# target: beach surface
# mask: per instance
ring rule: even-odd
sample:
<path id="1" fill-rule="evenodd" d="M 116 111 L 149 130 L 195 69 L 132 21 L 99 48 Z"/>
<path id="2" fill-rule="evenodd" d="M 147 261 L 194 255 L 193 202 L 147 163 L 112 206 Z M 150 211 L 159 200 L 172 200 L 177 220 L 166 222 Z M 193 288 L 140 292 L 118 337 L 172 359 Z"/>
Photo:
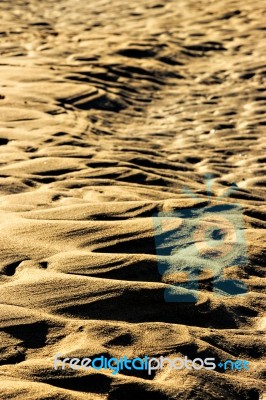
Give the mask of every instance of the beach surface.
<path id="1" fill-rule="evenodd" d="M 240 0 L 181 0 L 177 1 L 69 0 L 1 0 L 0 5 L 0 247 L 0 398 L 23 400 L 134 400 L 262 400 L 265 387 L 265 280 L 264 276 L 266 215 L 265 200 L 265 141 L 266 72 L 265 23 L 266 11 L 262 1 Z M 171 369 L 168 364 L 149 375 L 147 371 L 123 369 L 114 375 L 110 369 L 91 370 L 54 368 L 55 354 L 70 358 L 124 357 L 215 358 L 216 362 L 247 360 L 249 368 Z"/>

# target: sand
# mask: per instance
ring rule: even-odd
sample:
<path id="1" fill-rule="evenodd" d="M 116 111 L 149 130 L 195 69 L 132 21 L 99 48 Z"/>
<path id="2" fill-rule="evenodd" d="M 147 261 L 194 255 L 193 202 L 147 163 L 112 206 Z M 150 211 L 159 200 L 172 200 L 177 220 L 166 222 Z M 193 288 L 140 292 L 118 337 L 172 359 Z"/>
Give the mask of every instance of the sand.
<path id="1" fill-rule="evenodd" d="M 0 4 L 1 25 L 0 30 L 0 224 L 0 284 L 0 399 L 36 400 L 61 399 L 129 400 L 134 399 L 263 400 L 265 372 L 265 280 L 262 270 L 265 265 L 265 127 L 264 110 L 266 105 L 265 12 L 263 1 L 239 0 L 181 0 L 177 1 L 69 0 L 2 0 Z M 168 365 L 150 375 L 145 371 L 124 369 L 115 375 L 109 370 L 54 370 L 54 356 L 59 353 L 65 357 L 163 357 L 214 358 L 218 360 L 248 360 L 249 370 L 170 369 Z M 225 230 L 232 227 L 227 242 L 214 253 L 206 244 L 206 233 L 216 216 Z M 225 279 L 237 280 L 236 289 L 244 285 L 246 290 L 237 295 L 224 290 Z M 245 235 L 233 253 L 235 235 L 235 230 Z M 221 205 L 220 214 L 215 207 L 207 220 L 204 209 Z M 229 264 L 224 268 L 221 259 L 225 254 Z M 198 268 L 198 276 L 188 279 Z"/>

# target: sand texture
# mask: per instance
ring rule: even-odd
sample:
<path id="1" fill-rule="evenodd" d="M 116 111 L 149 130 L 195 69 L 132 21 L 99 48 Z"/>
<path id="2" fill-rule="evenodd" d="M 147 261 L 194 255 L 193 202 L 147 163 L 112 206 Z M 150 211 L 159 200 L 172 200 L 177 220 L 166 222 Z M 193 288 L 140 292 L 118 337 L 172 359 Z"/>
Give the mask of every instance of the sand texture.
<path id="1" fill-rule="evenodd" d="M 265 200 L 265 147 L 266 65 L 265 28 L 266 8 L 263 0 L 139 0 L 1 0 L 0 5 L 0 220 L 0 398 L 23 400 L 143 400 L 263 400 L 265 376 L 265 248 L 266 213 Z M 56 353 L 69 357 L 171 357 L 214 357 L 218 360 L 249 360 L 250 370 L 171 370 L 168 365 L 148 376 L 146 371 L 124 370 L 115 375 L 109 370 L 54 370 L 53 361 Z M 216 215 L 225 230 L 231 225 L 229 240 L 218 252 L 206 250 L 206 233 Z M 220 286 L 227 280 L 236 281 L 235 290 L 246 287 L 242 294 L 234 295 Z M 246 236 L 232 253 L 235 229 Z M 209 205 L 215 207 L 209 219 L 203 218 Z M 224 270 L 220 260 L 225 254 L 230 262 Z M 167 301 L 167 293 L 174 293 L 175 301 Z M 163 226 L 159 234 L 157 222 Z M 203 255 L 200 262 L 195 253 Z"/>

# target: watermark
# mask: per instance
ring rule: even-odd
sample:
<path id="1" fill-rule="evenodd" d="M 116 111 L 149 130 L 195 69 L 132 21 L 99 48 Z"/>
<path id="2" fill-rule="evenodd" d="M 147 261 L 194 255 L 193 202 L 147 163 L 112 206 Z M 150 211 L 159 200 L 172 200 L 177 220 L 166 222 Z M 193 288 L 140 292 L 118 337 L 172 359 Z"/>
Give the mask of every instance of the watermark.
<path id="1" fill-rule="evenodd" d="M 104 356 L 100 356 L 92 359 L 88 357 L 80 358 L 76 357 L 72 358 L 68 357 L 64 358 L 60 353 L 55 355 L 54 360 L 54 370 L 64 370 L 68 368 L 75 370 L 82 370 L 89 371 L 90 369 L 99 370 L 111 370 L 113 375 L 117 375 L 120 371 L 129 370 L 136 370 L 147 371 L 148 375 L 150 375 L 155 371 L 161 370 L 167 366 L 173 370 L 180 370 L 184 369 L 191 370 L 199 370 L 203 369 L 210 370 L 220 370 L 224 371 L 228 370 L 233 371 L 249 370 L 249 362 L 246 360 L 227 360 L 223 362 L 221 361 L 216 362 L 215 358 L 205 358 L 203 359 L 199 357 L 191 360 L 186 356 L 184 358 L 178 357 L 174 358 L 159 356 L 161 357 L 152 357 L 146 356 L 142 358 L 138 357 L 132 359 L 128 359 L 127 356 L 120 358 L 108 358 Z"/>
<path id="2" fill-rule="evenodd" d="M 197 302 L 199 287 L 199 275 L 208 272 L 213 281 L 213 292 L 220 295 L 244 295 L 248 290 L 242 281 L 225 277 L 226 268 L 247 265 L 247 256 L 245 234 L 245 226 L 241 206 L 238 204 L 219 201 L 215 203 L 211 201 L 211 179 L 208 178 L 207 183 L 209 198 L 208 204 L 204 206 L 200 205 L 192 208 L 182 209 L 171 212 L 159 212 L 153 215 L 156 251 L 158 258 L 158 269 L 165 281 L 167 277 L 175 283 L 168 284 L 164 296 L 166 302 Z"/>

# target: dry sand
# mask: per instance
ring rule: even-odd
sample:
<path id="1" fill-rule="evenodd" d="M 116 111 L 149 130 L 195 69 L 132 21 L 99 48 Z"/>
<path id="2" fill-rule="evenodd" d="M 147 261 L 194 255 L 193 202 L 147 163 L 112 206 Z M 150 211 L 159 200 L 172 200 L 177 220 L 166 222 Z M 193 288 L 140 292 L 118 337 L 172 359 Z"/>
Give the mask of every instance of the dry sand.
<path id="1" fill-rule="evenodd" d="M 263 113 L 266 103 L 265 12 L 264 1 L 234 0 L 125 1 L 121 0 L 2 0 L 0 4 L 1 25 L 0 136 L 1 305 L 0 310 L 1 341 L 0 399 L 99 399 L 122 400 L 126 399 L 257 400 L 263 398 L 265 367 L 263 268 L 265 264 L 265 142 L 265 121 Z M 236 262 L 225 270 L 227 279 L 240 279 L 248 288 L 248 294 L 237 296 L 215 293 L 212 285 L 213 271 L 201 269 L 198 293 L 188 290 L 195 302 L 166 302 L 163 295 L 171 282 L 180 287 L 193 256 L 191 237 L 183 238 L 184 258 L 169 274 L 160 274 L 155 242 L 154 213 L 202 209 L 208 202 L 205 174 L 213 175 L 212 204 L 221 202 L 220 197 L 227 192 L 222 204 L 241 204 L 245 227 L 248 260 L 244 266 Z M 171 370 L 167 367 L 149 377 L 146 372 L 124 370 L 115 376 L 108 370 L 95 371 L 53 370 L 53 357 L 57 352 L 69 357 L 135 357 L 152 356 L 229 359 L 247 359 L 250 363 L 250 371 L 192 370 Z M 198 247 L 204 241 L 198 233 Z"/>

